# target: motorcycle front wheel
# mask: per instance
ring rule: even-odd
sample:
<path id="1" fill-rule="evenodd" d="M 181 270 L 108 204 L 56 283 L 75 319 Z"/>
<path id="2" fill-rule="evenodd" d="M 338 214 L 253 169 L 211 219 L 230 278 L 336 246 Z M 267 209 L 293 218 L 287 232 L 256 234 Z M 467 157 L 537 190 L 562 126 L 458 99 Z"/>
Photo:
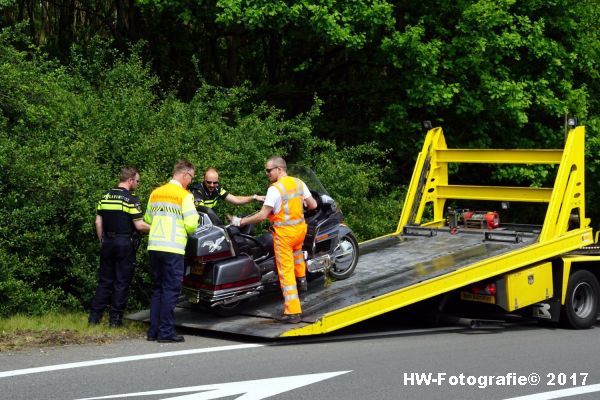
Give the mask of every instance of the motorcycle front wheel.
<path id="1" fill-rule="evenodd" d="M 359 255 L 359 248 L 358 243 L 354 236 L 350 233 L 348 233 L 341 238 L 337 246 L 334 250 L 332 255 L 334 262 L 332 267 L 327 271 L 330 277 L 335 280 L 342 280 L 350 277 L 353 273 L 358 261 Z"/>

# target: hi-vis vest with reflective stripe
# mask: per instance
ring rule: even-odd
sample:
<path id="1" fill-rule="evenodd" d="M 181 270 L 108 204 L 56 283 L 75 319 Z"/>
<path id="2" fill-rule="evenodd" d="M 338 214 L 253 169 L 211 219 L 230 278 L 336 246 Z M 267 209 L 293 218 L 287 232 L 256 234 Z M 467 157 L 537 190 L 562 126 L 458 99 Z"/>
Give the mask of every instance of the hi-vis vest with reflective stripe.
<path id="1" fill-rule="evenodd" d="M 169 182 L 153 191 L 150 197 L 146 213 L 144 217 L 144 221 L 151 225 L 149 235 L 148 250 L 160 251 L 181 254 L 185 254 L 185 249 L 188 235 L 194 232 L 198 225 L 199 216 L 194 206 L 194 200 L 192 194 L 177 184 Z"/>
<path id="2" fill-rule="evenodd" d="M 287 176 L 272 184 L 279 192 L 282 199 L 281 207 L 278 213 L 269 215 L 269 218 L 274 227 L 292 226 L 304 223 L 303 206 L 304 194 L 302 181 L 296 178 Z"/>

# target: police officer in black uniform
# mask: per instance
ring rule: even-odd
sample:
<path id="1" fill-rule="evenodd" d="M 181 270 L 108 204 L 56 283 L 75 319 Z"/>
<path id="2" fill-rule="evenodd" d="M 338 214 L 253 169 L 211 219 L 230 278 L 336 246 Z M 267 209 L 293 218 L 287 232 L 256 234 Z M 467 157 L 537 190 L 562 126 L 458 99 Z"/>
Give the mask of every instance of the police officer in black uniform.
<path id="1" fill-rule="evenodd" d="M 88 320 L 91 325 L 100 323 L 105 308 L 110 302 L 109 321 L 109 327 L 115 327 L 122 326 L 123 313 L 126 307 L 128 291 L 134 273 L 136 248 L 133 243 L 132 236 L 138 232 L 148 232 L 150 226 L 142 220 L 143 216 L 138 198 L 133 192 L 139 184 L 140 176 L 136 168 L 132 167 L 122 167 L 120 173 L 120 181 L 117 187 L 109 190 L 98 203 L 95 223 L 97 236 L 101 243 L 99 277 L 95 296 L 92 302 Z"/>
<path id="2" fill-rule="evenodd" d="M 231 204 L 238 205 L 248 204 L 253 201 L 264 201 L 264 196 L 260 196 L 256 194 L 249 196 L 237 196 L 230 193 L 221 186 L 219 182 L 219 175 L 217 170 L 213 168 L 208 168 L 205 172 L 203 182 L 200 184 L 191 185 L 190 190 L 194 196 L 194 203 L 196 207 L 202 206 L 212 208 L 216 205 L 219 199 L 222 199 Z"/>

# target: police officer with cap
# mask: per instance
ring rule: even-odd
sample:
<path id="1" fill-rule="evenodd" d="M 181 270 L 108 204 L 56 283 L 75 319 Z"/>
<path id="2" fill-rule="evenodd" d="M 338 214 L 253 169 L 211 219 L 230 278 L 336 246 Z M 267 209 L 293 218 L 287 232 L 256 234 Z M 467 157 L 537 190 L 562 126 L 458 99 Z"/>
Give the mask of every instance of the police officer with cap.
<path id="1" fill-rule="evenodd" d="M 97 236 L 101 243 L 99 275 L 95 297 L 92 302 L 88 321 L 91 325 L 100 323 L 105 308 L 110 302 L 109 321 L 109 327 L 118 327 L 122 326 L 123 313 L 126 307 L 129 288 L 134 273 L 136 248 L 133 243 L 132 237 L 136 231 L 145 232 L 149 231 L 150 226 L 144 222 L 139 200 L 133 192 L 138 186 L 140 178 L 139 173 L 135 167 L 126 166 L 121 168 L 120 175 L 120 181 L 117 187 L 109 190 L 98 203 L 95 224 Z"/>

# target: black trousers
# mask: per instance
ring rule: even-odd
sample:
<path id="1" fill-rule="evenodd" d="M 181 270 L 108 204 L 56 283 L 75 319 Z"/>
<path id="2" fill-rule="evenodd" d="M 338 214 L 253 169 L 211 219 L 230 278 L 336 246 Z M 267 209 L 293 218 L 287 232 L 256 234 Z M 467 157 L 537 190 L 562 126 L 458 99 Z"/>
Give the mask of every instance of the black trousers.
<path id="1" fill-rule="evenodd" d="M 135 252 L 130 238 L 125 236 L 121 237 L 107 238 L 103 240 L 100 253 L 100 264 L 98 282 L 96 293 L 91 305 L 91 315 L 100 317 L 108 304 L 111 304 L 110 315 L 122 315 L 127 305 L 127 297 L 135 266 Z"/>

